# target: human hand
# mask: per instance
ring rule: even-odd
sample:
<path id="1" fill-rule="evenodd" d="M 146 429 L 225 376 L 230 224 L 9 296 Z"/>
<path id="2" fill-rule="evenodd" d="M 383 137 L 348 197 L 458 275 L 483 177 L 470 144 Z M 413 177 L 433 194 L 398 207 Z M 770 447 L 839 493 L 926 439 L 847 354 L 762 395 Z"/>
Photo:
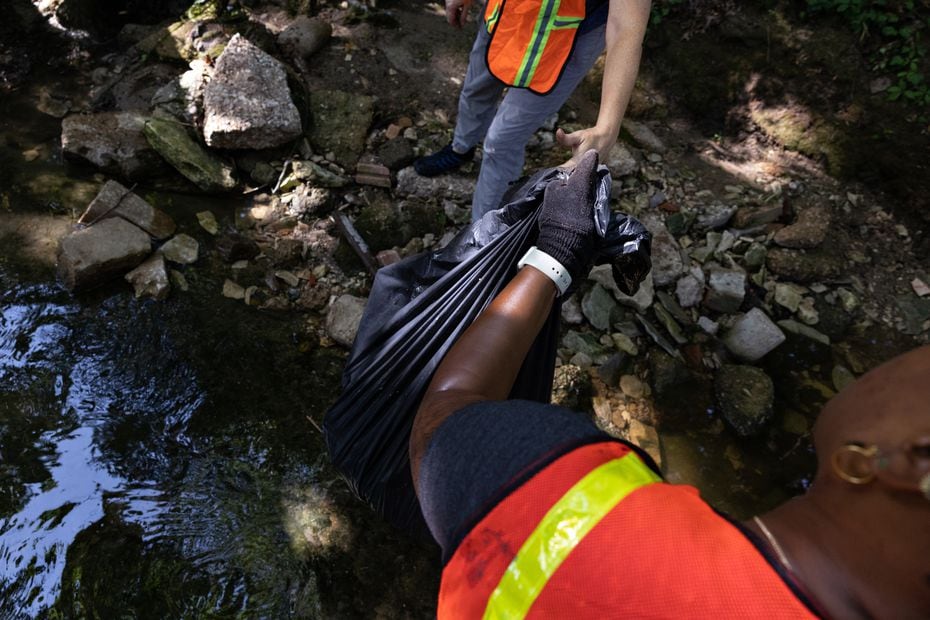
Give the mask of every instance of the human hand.
<path id="1" fill-rule="evenodd" d="M 463 27 L 467 20 L 468 12 L 473 0 L 445 0 L 445 10 L 448 23 L 457 28 Z"/>
<path id="2" fill-rule="evenodd" d="M 553 180 L 546 188 L 539 216 L 539 235 L 536 247 L 555 259 L 567 270 L 576 286 L 587 274 L 593 260 L 597 234 L 594 218 L 595 188 L 597 184 L 598 152 L 592 149 L 583 154 L 566 180 Z"/>
<path id="3" fill-rule="evenodd" d="M 564 147 L 571 149 L 572 157 L 559 167 L 571 170 L 577 166 L 582 156 L 592 149 L 596 150 L 601 160 L 606 160 L 611 149 L 616 142 L 617 133 L 602 130 L 595 126 L 590 128 L 583 129 L 568 133 L 560 128 L 556 130 L 556 140 Z"/>

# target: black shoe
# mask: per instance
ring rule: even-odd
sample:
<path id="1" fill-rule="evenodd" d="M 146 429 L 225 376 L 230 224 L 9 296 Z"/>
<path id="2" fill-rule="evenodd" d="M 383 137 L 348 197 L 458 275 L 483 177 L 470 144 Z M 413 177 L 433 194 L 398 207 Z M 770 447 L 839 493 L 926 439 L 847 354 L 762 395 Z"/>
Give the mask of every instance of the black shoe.
<path id="1" fill-rule="evenodd" d="M 431 177 L 451 172 L 473 159 L 475 152 L 475 146 L 463 154 L 456 153 L 450 143 L 437 152 L 419 159 L 415 161 L 413 165 L 416 172 L 420 175 L 426 177 Z"/>

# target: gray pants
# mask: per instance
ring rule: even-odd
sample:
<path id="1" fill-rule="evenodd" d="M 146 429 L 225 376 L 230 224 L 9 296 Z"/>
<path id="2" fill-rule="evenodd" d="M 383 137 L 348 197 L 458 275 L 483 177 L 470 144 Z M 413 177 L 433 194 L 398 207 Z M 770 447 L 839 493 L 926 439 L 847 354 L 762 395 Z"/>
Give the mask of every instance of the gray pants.
<path id="1" fill-rule="evenodd" d="M 486 49 L 490 38 L 482 22 L 470 54 L 468 68 L 460 97 L 453 146 L 457 152 L 465 152 L 483 139 L 483 157 L 472 205 L 472 219 L 477 220 L 485 213 L 498 207 L 507 186 L 521 176 L 525 159 L 525 146 L 531 136 L 546 119 L 558 111 L 593 65 L 605 46 L 605 24 L 576 36 L 575 47 L 556 86 L 547 95 L 539 96 L 525 89 L 511 88 L 498 106 L 499 97 L 506 87 L 488 71 L 485 59 Z"/>

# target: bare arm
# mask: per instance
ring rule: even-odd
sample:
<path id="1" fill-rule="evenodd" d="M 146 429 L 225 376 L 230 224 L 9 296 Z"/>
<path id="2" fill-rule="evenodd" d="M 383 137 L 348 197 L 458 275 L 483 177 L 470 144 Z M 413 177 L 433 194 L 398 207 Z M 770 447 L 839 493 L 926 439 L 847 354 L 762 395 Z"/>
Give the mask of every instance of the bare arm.
<path id="1" fill-rule="evenodd" d="M 420 462 L 434 432 L 447 417 L 469 404 L 487 400 L 501 400 L 507 398 L 526 355 L 549 313 L 558 291 L 551 280 L 535 268 L 527 266 L 521 269 L 515 277 L 465 332 L 447 354 L 434 375 L 415 417 L 409 448 L 413 480 L 417 485 Z"/>
<path id="2" fill-rule="evenodd" d="M 608 21 L 606 28 L 606 48 L 607 52 L 601 88 L 601 102 L 596 126 L 567 134 L 559 128 L 557 138 L 562 145 L 572 149 L 572 158 L 564 165 L 574 168 L 580 155 L 591 149 L 596 149 L 603 160 L 616 142 L 624 114 L 634 86 L 641 57 L 642 44 L 650 14 L 651 0 L 610 0 Z"/>

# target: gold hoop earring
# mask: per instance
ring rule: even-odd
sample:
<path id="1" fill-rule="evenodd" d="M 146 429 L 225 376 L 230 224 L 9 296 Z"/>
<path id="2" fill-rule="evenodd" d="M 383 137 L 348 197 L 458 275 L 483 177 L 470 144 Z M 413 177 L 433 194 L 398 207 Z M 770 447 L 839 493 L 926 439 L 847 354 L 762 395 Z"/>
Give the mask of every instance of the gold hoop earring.
<path id="1" fill-rule="evenodd" d="M 927 500 L 930 500 L 930 473 L 929 473 L 920 479 L 919 487 L 922 493 Z"/>
<path id="2" fill-rule="evenodd" d="M 844 470 L 841 463 L 844 451 L 870 460 L 874 458 L 878 452 L 877 446 L 864 447 L 857 444 L 846 444 L 833 453 L 831 461 L 832 466 L 836 475 L 846 482 L 856 485 L 862 485 L 870 483 L 875 478 L 876 474 L 870 467 L 868 473 L 864 475 L 857 475 L 851 474 Z"/>

